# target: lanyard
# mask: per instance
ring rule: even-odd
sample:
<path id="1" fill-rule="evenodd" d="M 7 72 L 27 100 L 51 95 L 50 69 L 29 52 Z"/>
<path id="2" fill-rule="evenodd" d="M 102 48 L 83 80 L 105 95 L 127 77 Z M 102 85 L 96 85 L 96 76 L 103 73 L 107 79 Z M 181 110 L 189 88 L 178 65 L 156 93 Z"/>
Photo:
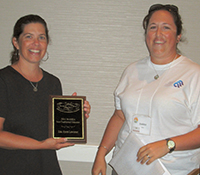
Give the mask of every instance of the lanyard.
<path id="1" fill-rule="evenodd" d="M 156 93 L 160 87 L 162 83 L 166 76 L 170 71 L 169 71 L 171 67 L 173 62 L 172 62 L 169 67 L 163 75 L 164 76 L 162 76 L 158 79 L 153 81 L 159 81 L 158 85 L 152 94 L 151 98 L 150 99 L 149 107 L 149 111 L 148 115 L 151 116 L 152 114 L 151 115 L 152 111 L 152 102 L 154 97 Z M 139 107 L 141 98 L 143 91 L 144 87 L 149 85 L 145 83 L 147 82 L 145 80 L 148 74 L 151 69 L 149 65 L 148 68 L 148 69 L 145 75 L 145 76 L 142 88 L 141 88 L 138 98 L 136 107 L 136 111 L 135 114 L 139 113 L 138 112 Z"/>

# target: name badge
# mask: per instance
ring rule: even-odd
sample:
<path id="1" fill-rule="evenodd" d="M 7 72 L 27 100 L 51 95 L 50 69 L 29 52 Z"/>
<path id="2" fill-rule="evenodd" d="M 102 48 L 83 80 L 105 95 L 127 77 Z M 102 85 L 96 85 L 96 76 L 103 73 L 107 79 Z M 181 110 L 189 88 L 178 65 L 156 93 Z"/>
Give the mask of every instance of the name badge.
<path id="1" fill-rule="evenodd" d="M 134 132 L 146 135 L 150 135 L 151 127 L 151 117 L 146 115 L 136 114 L 133 117 L 132 125 L 132 129 Z"/>

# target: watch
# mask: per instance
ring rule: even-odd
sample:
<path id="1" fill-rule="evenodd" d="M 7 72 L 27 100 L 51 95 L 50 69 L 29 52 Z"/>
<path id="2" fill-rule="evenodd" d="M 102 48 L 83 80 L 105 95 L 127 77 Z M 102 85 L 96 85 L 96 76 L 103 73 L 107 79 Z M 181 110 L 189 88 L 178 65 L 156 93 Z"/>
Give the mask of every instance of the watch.
<path id="1" fill-rule="evenodd" d="M 175 149 L 176 145 L 174 141 L 172 139 L 168 138 L 166 140 L 167 147 L 169 148 L 169 153 L 172 153 Z"/>

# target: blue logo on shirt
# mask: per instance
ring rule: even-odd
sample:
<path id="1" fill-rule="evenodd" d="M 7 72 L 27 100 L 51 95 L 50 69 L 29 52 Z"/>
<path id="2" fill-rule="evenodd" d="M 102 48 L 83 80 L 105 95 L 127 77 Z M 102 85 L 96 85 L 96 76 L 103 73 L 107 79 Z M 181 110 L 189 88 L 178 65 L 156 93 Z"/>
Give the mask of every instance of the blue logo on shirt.
<path id="1" fill-rule="evenodd" d="M 179 88 L 183 86 L 184 84 L 182 80 L 179 80 L 173 84 L 174 87 L 178 87 Z"/>

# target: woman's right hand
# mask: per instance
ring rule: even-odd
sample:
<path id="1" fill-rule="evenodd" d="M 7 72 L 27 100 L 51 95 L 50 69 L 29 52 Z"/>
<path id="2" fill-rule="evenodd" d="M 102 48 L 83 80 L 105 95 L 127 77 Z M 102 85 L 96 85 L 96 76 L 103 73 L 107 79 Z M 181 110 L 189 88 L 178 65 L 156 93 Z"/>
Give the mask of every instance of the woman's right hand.
<path id="1" fill-rule="evenodd" d="M 105 157 L 103 157 L 97 156 L 93 165 L 92 171 L 92 175 L 99 175 L 101 172 L 101 175 L 106 175 L 106 164 Z"/>
<path id="2" fill-rule="evenodd" d="M 50 138 L 47 139 L 42 141 L 35 140 L 35 139 L 24 136 L 11 133 L 3 130 L 3 127 L 5 119 L 1 117 L 0 118 L 0 148 L 9 149 L 26 149 L 30 150 L 47 149 L 58 150 L 64 147 L 74 146 L 74 143 L 69 143 L 66 138 L 62 138 L 58 139 Z"/>
<path id="3" fill-rule="evenodd" d="M 95 161 L 93 165 L 92 171 L 92 175 L 97 175 L 101 174 L 102 175 L 106 175 L 106 168 L 107 164 L 105 158 L 105 157 L 112 149 L 115 145 L 116 139 L 117 141 L 118 134 L 125 120 L 125 117 L 122 111 L 120 110 L 115 110 L 113 115 L 109 121 L 109 122 L 107 126 L 102 140 L 98 149 L 98 150 Z"/>
<path id="4" fill-rule="evenodd" d="M 43 149 L 47 149 L 58 150 L 65 147 L 73 146 L 74 144 L 75 143 L 71 143 L 67 142 L 67 139 L 65 138 L 53 139 L 55 138 L 49 138 L 43 141 L 42 142 L 42 147 Z"/>

